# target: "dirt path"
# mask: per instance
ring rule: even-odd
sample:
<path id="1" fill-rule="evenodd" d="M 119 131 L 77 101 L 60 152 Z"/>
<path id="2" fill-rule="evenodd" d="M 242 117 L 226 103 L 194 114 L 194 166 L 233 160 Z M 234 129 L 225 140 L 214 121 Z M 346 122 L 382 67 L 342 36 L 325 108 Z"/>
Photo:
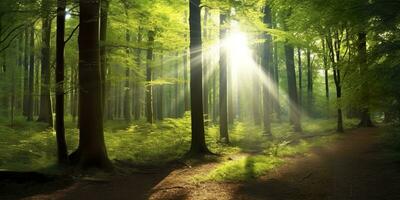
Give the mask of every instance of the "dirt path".
<path id="1" fill-rule="evenodd" d="M 153 200 L 184 199 L 210 199 L 223 200 L 228 199 L 293 200 L 300 200 L 304 199 L 317 200 L 325 199 L 330 200 L 393 200 L 400 199 L 400 164 L 392 160 L 381 145 L 378 138 L 378 129 L 358 129 L 352 131 L 340 140 L 326 147 L 315 149 L 308 155 L 290 159 L 284 166 L 254 181 L 235 183 L 220 183 L 210 182 L 195 184 L 191 181 L 194 175 L 205 174 L 215 168 L 217 164 L 205 164 L 197 167 L 174 170 L 167 170 L 157 174 L 142 174 L 116 178 L 111 181 L 102 183 L 84 182 L 77 182 L 68 184 L 62 187 L 53 186 L 52 190 L 45 189 L 41 190 L 33 189 L 32 195 L 25 194 L 26 199 L 149 199 Z M 11 199 L 17 196 L 7 196 Z"/>
<path id="2" fill-rule="evenodd" d="M 395 200 L 400 199 L 400 164 L 392 160 L 382 146 L 378 137 L 378 129 L 373 128 L 371 129 L 359 129 L 352 131 L 342 139 L 326 147 L 322 148 L 314 149 L 308 156 L 291 159 L 282 167 L 257 180 L 243 183 L 207 183 L 199 185 L 190 185 L 185 188 L 177 188 L 166 191 L 159 191 L 152 194 L 151 199 L 179 199 L 180 195 L 185 194 L 185 198 L 180 199 L 242 199 L 283 200 L 300 200 L 304 199 L 311 200 L 356 200 Z M 171 176 L 163 180 L 157 187 L 170 187 L 174 184 L 168 179 L 175 177 Z"/>

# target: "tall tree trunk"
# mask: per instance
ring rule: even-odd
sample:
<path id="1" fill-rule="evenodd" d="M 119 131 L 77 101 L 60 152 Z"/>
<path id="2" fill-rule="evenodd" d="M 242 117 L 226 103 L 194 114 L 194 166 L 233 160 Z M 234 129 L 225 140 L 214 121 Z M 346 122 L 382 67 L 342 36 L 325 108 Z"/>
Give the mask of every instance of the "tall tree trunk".
<path id="1" fill-rule="evenodd" d="M 325 77 L 324 75 L 325 81 L 325 96 L 328 102 L 329 102 L 330 95 L 329 88 L 328 69 L 330 68 L 328 68 L 326 47 L 325 41 L 323 38 L 322 42 L 323 50 L 323 59 L 324 71 Z"/>
<path id="2" fill-rule="evenodd" d="M 332 63 L 333 71 L 333 76 L 336 89 L 337 105 L 337 131 L 340 132 L 344 132 L 343 123 L 343 117 L 341 104 L 342 91 L 341 78 L 341 74 L 339 66 L 339 64 L 341 60 L 340 52 L 341 48 L 341 42 L 339 38 L 339 33 L 336 31 L 334 35 L 334 45 L 332 41 L 332 36 L 330 32 L 326 40 L 330 53 L 330 58 Z"/>
<path id="3" fill-rule="evenodd" d="M 298 75 L 299 81 L 298 81 L 299 97 L 299 104 L 300 108 L 299 109 L 303 108 L 302 107 L 302 105 L 303 99 L 302 101 L 303 92 L 302 79 L 303 81 L 302 74 L 303 74 L 302 69 L 302 61 L 301 50 L 302 49 L 298 48 Z"/>
<path id="4" fill-rule="evenodd" d="M 147 54 L 146 73 L 146 101 L 145 99 L 146 105 L 146 118 L 148 123 L 153 123 L 153 108 L 152 103 L 153 99 L 152 92 L 152 87 L 151 83 L 152 79 L 152 73 L 153 47 L 155 32 L 153 31 L 149 31 L 148 34 L 148 43 L 149 45 L 147 50 Z"/>
<path id="5" fill-rule="evenodd" d="M 66 0 L 57 0 L 57 22 L 56 45 L 56 103 L 56 107 L 55 111 L 56 115 L 56 122 L 55 126 L 56 134 L 58 162 L 61 164 L 66 164 L 68 159 L 67 147 L 66 142 L 65 136 L 64 117 L 64 47 L 65 25 L 65 18 Z"/>
<path id="6" fill-rule="evenodd" d="M 307 108 L 310 115 L 312 114 L 313 102 L 313 78 L 312 69 L 311 54 L 310 49 L 307 49 Z"/>
<path id="7" fill-rule="evenodd" d="M 264 85 L 263 86 L 263 111 L 264 115 L 263 120 L 263 134 L 267 136 L 271 136 L 272 135 L 271 130 L 271 125 L 272 103 L 272 99 L 273 101 L 272 94 L 272 87 L 268 87 Z M 272 42 L 272 37 L 270 34 L 264 33 L 264 35 L 265 41 L 263 45 L 263 49 L 262 64 L 264 72 L 267 77 L 267 79 L 271 81 L 272 83 L 273 77 L 272 79 L 273 73 L 273 67 L 272 62 L 273 56 L 272 47 L 273 49 Z M 267 4 L 264 9 L 264 17 L 263 21 L 268 27 L 272 27 L 272 21 L 271 10 L 270 8 Z"/>
<path id="8" fill-rule="evenodd" d="M 102 84 L 100 60 L 99 29 L 99 21 L 100 1 L 96 0 L 79 0 L 80 10 L 80 27 L 78 39 L 79 47 L 79 82 L 80 86 L 79 95 L 79 123 L 80 127 L 79 136 L 79 144 L 78 149 L 71 157 L 73 162 L 78 164 L 83 168 L 93 167 L 103 169 L 110 169 L 112 166 L 108 158 L 104 139 L 103 126 Z"/>
<path id="9" fill-rule="evenodd" d="M 134 87 L 135 92 L 134 111 L 134 118 L 135 120 L 139 120 L 141 116 L 141 108 L 140 110 L 141 101 L 140 103 L 141 96 L 140 81 L 139 83 L 138 77 L 139 76 L 135 75 L 135 89 Z M 138 49 L 136 51 L 136 63 L 138 67 L 141 67 L 141 51 L 142 50 Z M 137 42 L 139 45 L 142 41 L 142 31 L 140 27 L 139 26 L 137 37 Z"/>
<path id="10" fill-rule="evenodd" d="M 34 68 L 35 62 L 35 56 L 34 52 L 35 46 L 35 30 L 33 25 L 31 28 L 30 26 L 30 43 L 29 54 L 30 52 L 29 59 L 29 86 L 28 105 L 28 114 L 27 112 L 28 121 L 33 121 L 34 101 L 34 88 L 35 70 L 35 66 Z"/>
<path id="11" fill-rule="evenodd" d="M 163 110 L 164 96 L 164 87 L 161 83 L 161 85 L 159 85 L 158 92 L 157 109 L 157 114 L 158 112 L 157 119 L 159 120 L 163 120 L 164 116 Z M 160 72 L 159 76 L 161 80 L 163 77 L 164 58 L 164 57 L 162 54 L 160 59 L 161 61 Z"/>
<path id="12" fill-rule="evenodd" d="M 131 121 L 132 116 L 131 115 L 131 98 L 130 81 L 130 69 L 127 62 L 127 65 L 125 71 L 125 76 L 124 95 L 124 101 L 123 105 L 124 109 L 123 111 L 124 119 L 127 121 Z M 130 35 L 129 30 L 126 30 L 126 40 L 128 46 L 130 42 Z M 128 61 L 130 56 L 130 52 L 128 47 L 126 50 L 127 61 Z"/>
<path id="13" fill-rule="evenodd" d="M 368 83 L 368 79 L 367 75 L 368 75 L 367 55 L 366 42 L 366 38 L 367 34 L 361 31 L 358 35 L 358 58 L 360 71 L 360 75 L 362 80 L 361 91 L 361 97 L 362 101 L 361 106 L 361 112 L 359 126 L 362 127 L 373 127 L 373 124 L 370 116 L 369 107 L 369 98 Z"/>
<path id="14" fill-rule="evenodd" d="M 28 117 L 29 110 L 28 112 L 29 94 L 29 27 L 25 27 L 24 42 L 24 70 L 23 97 L 23 115 L 27 117 Z"/>
<path id="15" fill-rule="evenodd" d="M 200 0 L 190 0 L 189 3 L 189 13 L 190 47 L 190 78 L 191 112 L 192 134 L 191 146 L 190 149 L 189 154 L 193 155 L 197 155 L 206 154 L 210 152 L 207 147 L 205 139 L 204 122 L 203 110 L 202 87 L 202 59 L 202 48 L 201 25 L 201 17 Z"/>
<path id="16" fill-rule="evenodd" d="M 301 116 L 298 101 L 296 82 L 295 68 L 294 63 L 294 49 L 292 45 L 287 43 L 285 45 L 285 50 L 286 66 L 288 83 L 289 103 L 289 117 L 290 121 L 293 126 L 295 132 L 301 132 L 301 127 L 300 118 Z"/>
<path id="17" fill-rule="evenodd" d="M 219 73 L 220 77 L 219 78 L 220 81 L 219 86 L 220 84 L 219 91 L 219 102 L 220 108 L 219 106 L 220 112 L 220 139 L 222 142 L 229 143 L 228 126 L 228 107 L 227 84 L 227 56 L 226 47 L 223 45 L 221 45 L 220 49 L 220 53 L 219 66 L 220 64 Z M 226 22 L 226 16 L 222 14 L 220 16 L 220 42 L 222 42 L 225 38 L 227 34 L 227 30 L 223 26 Z"/>
<path id="18" fill-rule="evenodd" d="M 210 67 L 209 64 L 208 60 L 210 59 L 207 54 L 208 53 L 204 53 L 203 56 L 203 109 L 205 121 L 205 125 L 207 126 L 208 125 L 209 115 L 208 111 L 209 107 L 208 102 L 209 91 L 208 80 L 208 68 Z M 209 12 L 208 13 L 208 8 L 205 8 L 204 11 L 204 15 L 203 26 L 204 24 L 203 31 L 203 36 L 204 40 L 210 39 L 208 37 L 208 35 L 207 24 Z"/>
<path id="19" fill-rule="evenodd" d="M 42 3 L 42 32 L 41 65 L 41 78 L 40 105 L 39 116 L 38 121 L 48 123 L 49 126 L 52 126 L 53 124 L 50 93 L 50 43 L 51 27 L 50 6 L 50 0 L 43 0 Z"/>
<path id="20" fill-rule="evenodd" d="M 278 53 L 278 44 L 276 41 L 274 44 L 274 51 L 273 55 L 274 65 L 274 94 L 276 97 L 276 98 L 274 102 L 274 109 L 276 113 L 276 118 L 277 116 L 278 121 L 281 121 L 281 116 L 280 99 L 279 86 L 280 82 L 279 79 L 279 72 Z"/>

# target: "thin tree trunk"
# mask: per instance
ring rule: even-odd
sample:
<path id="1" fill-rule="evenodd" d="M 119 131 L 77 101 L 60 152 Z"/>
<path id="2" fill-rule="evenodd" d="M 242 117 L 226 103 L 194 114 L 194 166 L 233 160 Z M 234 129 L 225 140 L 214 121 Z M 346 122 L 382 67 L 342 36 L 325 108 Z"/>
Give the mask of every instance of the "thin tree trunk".
<path id="1" fill-rule="evenodd" d="M 135 82 L 135 89 L 134 87 L 135 92 L 134 111 L 134 118 L 135 120 L 139 120 L 141 116 L 141 111 L 140 107 L 141 103 L 140 104 L 141 94 L 140 85 L 137 74 L 136 76 L 135 74 L 136 79 Z M 141 67 L 141 51 L 142 50 L 138 49 L 136 51 L 136 62 L 138 67 Z M 140 27 L 139 26 L 137 38 L 137 42 L 139 45 L 142 41 L 142 32 Z"/>
<path id="2" fill-rule="evenodd" d="M 309 49 L 307 49 L 307 109 L 310 115 L 312 114 L 313 100 L 313 81 L 312 66 L 311 57 L 311 53 Z"/>
<path id="3" fill-rule="evenodd" d="M 131 121 L 132 116 L 131 115 L 131 98 L 130 81 L 130 70 L 128 64 L 128 62 L 125 71 L 125 76 L 124 95 L 124 101 L 123 105 L 124 109 L 123 111 L 124 119 L 127 121 Z M 130 42 L 130 35 L 129 30 L 126 30 L 126 40 L 128 46 Z M 128 48 L 127 47 L 126 52 L 127 60 L 129 60 L 130 54 L 130 52 Z"/>
<path id="4" fill-rule="evenodd" d="M 226 47 L 222 45 L 221 44 L 220 51 L 220 55 L 219 66 L 220 64 L 219 73 L 220 77 L 219 78 L 220 81 L 219 86 L 220 84 L 219 93 L 220 125 L 220 139 L 222 142 L 229 143 L 228 124 L 228 106 L 227 85 L 227 62 Z M 220 41 L 221 43 L 224 39 L 226 35 L 226 29 L 222 27 L 226 22 L 226 16 L 221 14 L 220 17 Z"/>
<path id="5" fill-rule="evenodd" d="M 67 146 L 65 137 L 64 116 L 64 50 L 65 22 L 65 18 L 66 0 L 57 0 L 57 18 L 56 53 L 56 107 L 55 111 L 56 115 L 56 122 L 55 126 L 57 143 L 57 150 L 58 160 L 59 164 L 66 164 L 68 159 Z"/>
<path id="6" fill-rule="evenodd" d="M 163 111 L 164 95 L 164 86 L 162 85 L 160 85 L 158 89 L 158 93 L 157 110 L 158 115 L 157 119 L 159 120 L 163 120 L 164 115 Z M 163 77 L 164 58 L 164 57 L 162 54 L 160 59 L 161 61 L 160 72 L 159 76 L 161 80 Z"/>
<path id="7" fill-rule="evenodd" d="M 176 59 L 175 67 L 175 73 L 174 71 L 176 81 L 174 86 L 175 86 L 175 103 L 174 108 L 175 106 L 175 118 L 179 118 L 179 95 L 180 97 L 179 92 L 179 63 L 178 59 Z M 175 58 L 179 58 L 179 54 L 177 52 L 176 56 L 177 57 Z"/>
<path id="8" fill-rule="evenodd" d="M 303 92 L 302 79 L 303 81 L 302 75 L 303 71 L 302 73 L 302 61 L 301 50 L 302 49 L 298 48 L 298 74 L 299 82 L 298 80 L 299 96 L 299 104 L 300 108 L 302 108 L 302 104 L 303 100 L 302 101 Z"/>
<path id="9" fill-rule="evenodd" d="M 29 28 L 27 27 L 25 27 L 24 42 L 24 70 L 23 97 L 23 115 L 27 117 L 28 117 L 29 110 L 28 112 L 29 96 Z"/>
<path id="10" fill-rule="evenodd" d="M 153 99 L 152 92 L 152 87 L 151 83 L 152 79 L 152 68 L 153 52 L 153 48 L 154 38 L 155 34 L 154 31 L 149 31 L 148 34 L 148 40 L 149 46 L 147 51 L 147 55 L 146 74 L 146 101 L 145 99 L 146 105 L 146 118 L 148 123 L 153 123 L 153 108 L 152 103 Z"/>
<path id="11" fill-rule="evenodd" d="M 210 59 L 206 53 L 204 53 L 203 56 L 203 109 L 205 121 L 205 124 L 207 127 L 209 118 L 208 107 L 209 109 L 208 100 L 209 93 L 208 78 L 208 73 L 209 64 L 208 60 Z M 203 26 L 204 24 L 203 31 L 203 37 L 206 41 L 208 39 L 208 35 L 207 24 L 209 12 L 208 13 L 208 8 L 205 8 L 204 11 L 204 15 Z"/>
<path id="12" fill-rule="evenodd" d="M 34 101 L 34 88 L 35 70 L 35 66 L 34 68 L 35 62 L 35 56 L 34 52 L 35 46 L 35 36 L 34 32 L 35 32 L 34 26 L 30 27 L 30 49 L 29 54 L 30 52 L 29 59 L 29 86 L 28 105 L 28 111 L 27 118 L 28 116 L 28 121 L 33 121 Z"/>

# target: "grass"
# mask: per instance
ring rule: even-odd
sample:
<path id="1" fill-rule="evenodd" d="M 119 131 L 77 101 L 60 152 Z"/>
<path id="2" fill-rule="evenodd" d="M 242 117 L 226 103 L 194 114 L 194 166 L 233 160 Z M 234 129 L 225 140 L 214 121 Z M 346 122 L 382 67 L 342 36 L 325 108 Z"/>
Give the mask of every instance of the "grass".
<path id="1" fill-rule="evenodd" d="M 253 179 L 263 175 L 284 163 L 285 163 L 285 157 L 305 154 L 313 147 L 326 145 L 341 136 L 334 131 L 336 127 L 334 122 L 330 120 L 308 120 L 302 123 L 304 132 L 302 135 L 292 133 L 291 128 L 289 124 L 273 124 L 273 140 L 269 140 L 262 136 L 262 130 L 261 129 L 250 126 L 251 131 L 246 131 L 250 125 L 242 124 L 237 124 L 232 132 L 232 143 L 243 155 L 237 159 L 222 162 L 218 167 L 207 174 L 199 175 L 193 178 L 195 182 L 210 181 L 245 181 Z M 347 127 L 355 127 L 356 121 L 349 120 L 345 122 Z M 310 139 L 300 139 L 307 136 L 320 136 L 322 137 L 310 137 Z"/>
<path id="2" fill-rule="evenodd" d="M 113 121 L 105 123 L 105 137 L 108 153 L 111 160 L 126 160 L 139 165 L 160 165 L 180 158 L 186 153 L 190 146 L 190 116 L 186 115 L 180 119 L 166 119 L 161 122 L 151 125 L 142 121 L 131 123 L 127 123 L 123 121 Z M 22 118 L 17 118 L 12 128 L 8 126 L 6 122 L 0 122 L 0 169 L 15 170 L 21 171 L 32 170 L 36 171 L 54 169 L 56 161 L 56 153 L 55 132 L 51 129 L 47 129 L 45 124 L 33 122 L 27 122 Z M 211 179 L 219 180 L 230 179 L 242 179 L 246 177 L 258 176 L 272 168 L 280 163 L 280 158 L 267 153 L 275 146 L 267 139 L 262 136 L 262 130 L 258 127 L 248 123 L 235 123 L 230 130 L 231 143 L 229 146 L 218 143 L 218 126 L 211 126 L 207 129 L 206 140 L 211 151 L 223 155 L 228 155 L 260 152 L 264 155 L 247 158 L 241 160 L 224 163 L 225 167 L 217 170 L 214 175 L 210 175 Z M 279 147 L 279 156 L 286 156 L 306 151 L 310 145 L 306 141 L 298 143 L 298 147 L 294 148 L 289 145 L 281 145 L 292 136 L 290 126 L 285 123 L 280 124 L 274 123 L 273 130 L 276 143 Z M 330 120 L 310 120 L 303 123 L 304 130 L 308 134 L 322 134 L 334 128 L 334 123 Z M 66 120 L 66 132 L 67 142 L 70 152 L 78 146 L 78 131 L 70 120 Z M 237 174 L 229 177 L 223 173 L 238 170 Z M 250 173 L 246 173 L 246 166 L 255 169 Z"/>

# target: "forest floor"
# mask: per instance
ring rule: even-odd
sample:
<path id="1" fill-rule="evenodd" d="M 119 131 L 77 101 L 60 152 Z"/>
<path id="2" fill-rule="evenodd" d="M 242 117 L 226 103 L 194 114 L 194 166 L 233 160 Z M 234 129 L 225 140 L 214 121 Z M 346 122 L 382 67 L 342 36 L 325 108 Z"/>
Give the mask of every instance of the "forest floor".
<path id="1" fill-rule="evenodd" d="M 393 152 L 384 147 L 379 128 L 351 130 L 337 140 L 321 147 L 314 148 L 308 153 L 304 155 L 285 158 L 285 163 L 260 177 L 245 181 L 199 181 L 194 177 L 205 175 L 220 165 L 220 162 L 208 162 L 191 166 L 173 166 L 160 170 L 155 171 L 147 170 L 127 176 L 118 176 L 106 180 L 98 179 L 60 180 L 48 183 L 27 185 L 15 183 L 7 185 L 0 190 L 0 199 L 149 199 L 153 200 L 184 199 L 214 199 L 218 200 L 233 199 L 293 200 L 308 199 L 322 200 L 320 199 L 335 200 L 353 199 L 362 200 L 389 200 L 400 199 L 400 162 L 393 157 Z M 229 160 L 235 160 L 237 156 L 231 156 Z M 253 170 L 250 164 L 248 170 Z M 8 195 L 3 194 L 8 191 Z"/>

